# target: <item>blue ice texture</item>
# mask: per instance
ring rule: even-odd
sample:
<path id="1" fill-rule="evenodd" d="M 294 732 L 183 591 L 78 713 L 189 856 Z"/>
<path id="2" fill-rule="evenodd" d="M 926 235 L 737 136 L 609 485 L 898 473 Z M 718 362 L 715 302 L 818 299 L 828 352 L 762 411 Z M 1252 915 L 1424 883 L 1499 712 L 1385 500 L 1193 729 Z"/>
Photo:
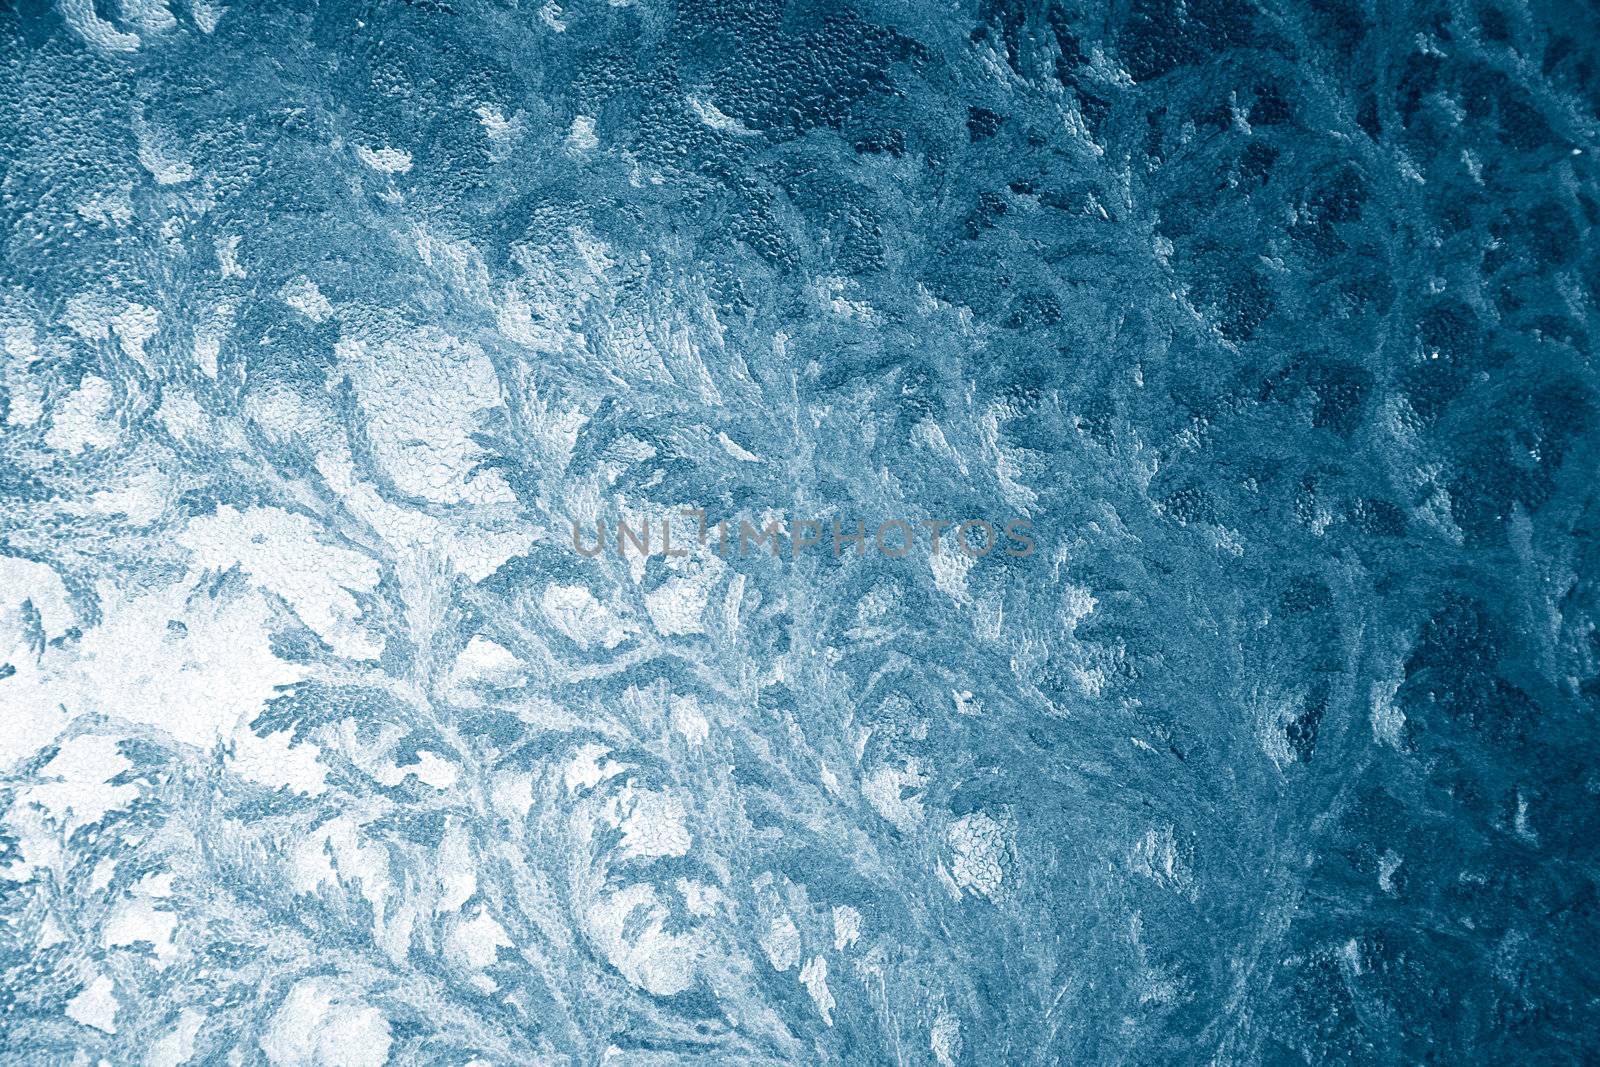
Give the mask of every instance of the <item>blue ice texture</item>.
<path id="1" fill-rule="evenodd" d="M 774 1065 L 1589 1064 L 1600 1062 L 1600 364 L 1600 8 L 1571 0 L 0 0 L 0 1065 L 96 1067 L 629 1067 Z"/>

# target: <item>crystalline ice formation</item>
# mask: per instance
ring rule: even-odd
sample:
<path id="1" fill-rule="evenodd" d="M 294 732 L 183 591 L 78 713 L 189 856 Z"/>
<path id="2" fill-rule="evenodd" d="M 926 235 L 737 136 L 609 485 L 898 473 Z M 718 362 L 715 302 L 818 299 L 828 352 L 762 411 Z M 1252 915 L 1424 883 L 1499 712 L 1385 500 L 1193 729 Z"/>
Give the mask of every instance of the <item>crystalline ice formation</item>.
<path id="1" fill-rule="evenodd" d="M 1600 14 L 1575 0 L 966 0 L 944 3 L 867 0 L 32 0 L 0 4 L 0 1063 L 27 1065 L 389 1065 L 1585 1063 L 1598 1056 L 1600 587 L 1596 347 Z"/>

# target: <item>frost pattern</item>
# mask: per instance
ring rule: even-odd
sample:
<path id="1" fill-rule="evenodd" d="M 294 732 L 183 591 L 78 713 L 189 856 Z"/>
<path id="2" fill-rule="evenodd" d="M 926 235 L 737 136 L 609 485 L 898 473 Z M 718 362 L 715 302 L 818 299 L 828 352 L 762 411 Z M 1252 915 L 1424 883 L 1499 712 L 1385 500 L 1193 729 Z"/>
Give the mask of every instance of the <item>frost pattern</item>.
<path id="1" fill-rule="evenodd" d="M 647 0 L 303 2 L 61 0 L 0 6 L 0 1059 L 15 1064 L 472 1065 L 1581 1062 L 1594 1056 L 1600 674 L 1595 322 L 1600 15 L 1569 0 L 1085 1 Z M 1031 519 L 1033 556 L 941 554 L 720 558 L 684 514 L 732 520 Z M 570 530 L 644 519 L 688 555 L 584 558 Z"/>

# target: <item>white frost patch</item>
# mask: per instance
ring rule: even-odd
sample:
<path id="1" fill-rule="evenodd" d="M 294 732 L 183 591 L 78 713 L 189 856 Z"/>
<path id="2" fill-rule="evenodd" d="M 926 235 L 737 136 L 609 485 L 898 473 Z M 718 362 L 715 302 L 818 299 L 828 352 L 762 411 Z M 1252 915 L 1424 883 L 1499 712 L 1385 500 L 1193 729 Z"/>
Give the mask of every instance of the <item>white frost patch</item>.
<path id="1" fill-rule="evenodd" d="M 501 645 L 480 636 L 474 636 L 456 658 L 452 666 L 448 687 L 452 699 L 467 706 L 478 706 L 482 701 L 470 687 L 479 686 L 506 688 L 520 685 L 527 680 L 516 657 Z"/>
<path id="2" fill-rule="evenodd" d="M 378 564 L 361 553 L 320 541 L 317 525 L 304 516 L 268 506 L 241 511 L 223 504 L 214 515 L 193 519 L 177 541 L 192 552 L 201 568 L 221 571 L 237 565 L 260 586 L 284 598 L 305 624 L 342 656 L 360 659 L 377 657 L 382 645 L 356 621 L 361 611 L 353 593 L 375 590 L 381 573 Z"/>
<path id="3" fill-rule="evenodd" d="M 82 293 L 68 300 L 63 322 L 78 335 L 86 341 L 105 341 L 115 338 L 122 352 L 131 359 L 141 363 L 146 361 L 145 345 L 156 333 L 159 327 L 160 314 L 157 309 L 141 304 L 118 301 L 100 294 Z"/>
<path id="4" fill-rule="evenodd" d="M 191 14 L 197 26 L 206 34 L 211 34 L 227 11 L 228 7 L 210 0 L 191 0 Z"/>
<path id="5" fill-rule="evenodd" d="M 958 819 L 947 831 L 947 838 L 953 854 L 951 875 L 958 887 L 992 898 L 1003 881 L 1005 848 L 1001 826 L 985 813 L 977 812 Z"/>
<path id="6" fill-rule="evenodd" d="M 976 561 L 958 550 L 950 550 L 945 539 L 941 538 L 940 552 L 929 555 L 929 562 L 937 588 L 959 604 L 970 603 L 970 596 L 967 589 L 967 576 Z"/>
<path id="7" fill-rule="evenodd" d="M 1256 719 L 1259 742 L 1264 752 L 1279 770 L 1299 760 L 1300 756 L 1290 738 L 1290 728 L 1303 712 L 1304 694 L 1280 691 L 1274 688 L 1256 688 L 1251 695 L 1249 705 Z"/>
<path id="8" fill-rule="evenodd" d="M 46 646 L 37 654 L 12 658 L 18 672 L 0 682 L 1 757 L 12 759 L 31 752 L 57 734 L 71 716 L 91 711 L 159 728 L 181 742 L 202 747 L 231 736 L 240 719 L 253 715 L 278 687 L 302 679 L 304 670 L 274 657 L 267 632 L 269 611 L 258 593 L 213 596 L 181 584 L 133 598 L 112 586 L 101 587 L 102 622 L 65 647 Z"/>
<path id="9" fill-rule="evenodd" d="M 53 414 L 51 428 L 45 433 L 45 444 L 54 449 L 74 454 L 90 449 L 104 449 L 117 441 L 117 429 L 113 413 L 114 392 L 109 382 L 95 375 L 85 375 L 77 389 L 57 405 Z"/>
<path id="10" fill-rule="evenodd" d="M 316 796 L 325 791 L 327 768 L 318 759 L 322 749 L 313 743 L 292 744 L 293 732 L 287 729 L 259 737 L 246 726 L 241 726 L 234 735 L 232 752 L 226 761 L 229 769 L 248 779 L 275 789 L 285 787 L 301 795 Z"/>
<path id="11" fill-rule="evenodd" d="M 616 647 L 638 630 L 634 625 L 617 620 L 606 607 L 598 602 L 586 587 L 574 585 L 552 585 L 545 588 L 540 607 L 552 624 L 581 648 L 586 650 L 596 644 L 608 650 Z"/>
<path id="12" fill-rule="evenodd" d="M 374 149 L 364 146 L 357 146 L 355 150 L 357 156 L 364 165 L 376 171 L 391 174 L 407 173 L 412 167 L 413 161 L 409 152 L 391 147 L 385 147 Z"/>
<path id="13" fill-rule="evenodd" d="M 904 791 L 920 789 L 929 780 L 921 774 L 919 761 L 911 759 L 903 769 L 885 765 L 879 767 L 862 785 L 862 790 L 868 801 L 877 812 L 903 832 L 908 832 L 920 823 L 924 817 L 921 796 L 914 794 L 906 796 Z"/>
<path id="14" fill-rule="evenodd" d="M 950 445 L 942 429 L 935 420 L 929 417 L 923 417 L 913 426 L 910 437 L 912 442 L 922 448 L 937 453 L 941 461 L 952 464 L 964 476 L 968 475 L 969 469 L 959 451 Z"/>
<path id="15" fill-rule="evenodd" d="M 65 935 L 53 917 L 47 915 L 38 930 L 37 939 L 37 947 L 41 949 L 48 948 L 54 945 L 63 943 L 66 939 Z"/>
<path id="16" fill-rule="evenodd" d="M 1003 631 L 1004 621 L 1004 598 L 994 591 L 981 596 L 973 613 L 973 627 L 976 634 L 987 641 L 998 642 Z M 1086 696 L 1097 697 L 1103 684 L 1103 679 L 1098 681 L 1085 677 L 1085 672 L 1074 664 L 1072 670 L 1075 679 Z"/>
<path id="17" fill-rule="evenodd" d="M 285 285 L 280 292 L 280 297 L 287 306 L 316 322 L 323 322 L 334 314 L 334 308 L 313 281 L 302 276 Z"/>
<path id="18" fill-rule="evenodd" d="M 751 130 L 738 120 L 721 111 L 714 103 L 699 96 L 691 94 L 685 98 L 690 108 L 703 124 L 713 129 L 738 136 L 754 136 L 759 132 Z"/>
<path id="19" fill-rule="evenodd" d="M 434 326 L 391 331 L 379 341 L 344 337 L 334 346 L 341 365 L 350 375 L 367 420 L 372 450 L 383 470 L 402 492 L 439 504 L 513 504 L 516 498 L 498 471 L 477 469 L 484 452 L 472 438 L 479 428 L 480 413 L 499 407 L 503 399 L 493 363 L 476 343 L 463 342 Z"/>
<path id="20" fill-rule="evenodd" d="M 521 676 L 520 666 L 515 656 L 502 646 L 481 636 L 475 635 L 458 655 L 454 665 L 454 673 L 457 678 L 474 681 L 491 681 L 497 684 L 508 684 L 509 680 Z"/>
<path id="21" fill-rule="evenodd" d="M 1089 589 L 1068 582 L 1063 589 L 1061 611 L 1065 628 L 1069 634 L 1074 633 L 1079 623 L 1095 611 L 1098 602 Z"/>
<path id="22" fill-rule="evenodd" d="M 837 276 L 819 276 L 809 285 L 810 294 L 819 307 L 826 309 L 838 318 L 872 323 L 881 322 L 882 318 L 869 302 L 848 299 L 843 294 L 848 291 L 859 290 L 859 283 L 850 278 Z"/>
<path id="23" fill-rule="evenodd" d="M 788 971 L 799 963 L 801 952 L 801 935 L 789 914 L 783 914 L 772 919 L 768 931 L 761 939 L 761 946 L 772 965 L 779 972 Z"/>
<path id="24" fill-rule="evenodd" d="M 553 0 L 549 1 L 539 9 L 539 17 L 549 28 L 558 33 L 565 32 L 569 24 L 562 18 L 563 10 L 561 6 Z"/>
<path id="25" fill-rule="evenodd" d="M 93 492 L 82 505 L 75 502 L 63 509 L 75 514 L 88 514 L 108 518 L 121 515 L 128 523 L 137 526 L 148 526 L 160 518 L 176 495 L 174 487 L 169 477 L 158 468 L 151 465 L 141 465 L 126 473 L 123 484 Z"/>
<path id="26" fill-rule="evenodd" d="M 691 746 L 699 746 L 705 742 L 709 734 L 709 723 L 701 708 L 698 700 L 692 696 L 674 695 L 670 701 L 670 714 L 673 727 Z"/>
<path id="27" fill-rule="evenodd" d="M 142 44 L 139 35 L 119 31 L 115 25 L 99 16 L 92 0 L 59 0 L 58 7 L 68 26 L 83 40 L 93 48 L 103 53 L 130 53 L 138 50 Z"/>
<path id="28" fill-rule="evenodd" d="M 132 182 L 125 182 L 113 189 L 96 191 L 85 200 L 76 204 L 74 209 L 82 218 L 105 225 L 123 224 L 132 220 L 134 213 L 131 201 Z"/>
<path id="29" fill-rule="evenodd" d="M 268 608 L 257 593 L 208 599 L 205 594 L 176 585 L 136 600 L 122 600 L 120 594 L 102 589 L 105 614 L 102 624 L 88 633 L 54 693 L 71 709 L 94 709 L 164 730 L 177 740 L 202 747 L 231 735 L 238 722 L 251 718 L 279 687 L 303 679 L 303 668 L 277 660 L 270 647 Z"/>
<path id="30" fill-rule="evenodd" d="M 67 1016 L 78 1023 L 98 1029 L 108 1034 L 114 1034 L 118 1031 L 115 1020 L 120 1004 L 115 995 L 113 981 L 105 975 L 99 975 L 90 982 L 87 987 L 69 1002 L 66 1009 Z"/>
<path id="31" fill-rule="evenodd" d="M 440 846 L 436 867 L 440 884 L 440 893 L 434 909 L 438 915 L 459 910 L 477 891 L 476 871 L 469 837 L 461 828 L 459 820 L 452 818 L 448 824 Z"/>
<path id="32" fill-rule="evenodd" d="M 176 27 L 177 21 L 169 9 L 170 0 L 119 0 L 118 8 L 122 17 L 133 24 L 137 29 L 148 34 L 157 34 L 166 32 Z"/>
<path id="33" fill-rule="evenodd" d="M 837 1004 L 827 985 L 828 963 L 823 956 L 814 956 L 801 970 L 799 978 L 806 988 L 823 1019 L 826 1025 L 833 1026 L 832 1011 Z"/>
<path id="34" fill-rule="evenodd" d="M 1385 850 L 1379 861 L 1378 881 L 1381 890 L 1387 894 L 1394 894 L 1396 890 L 1393 878 L 1403 863 L 1403 858 L 1392 850 Z"/>
<path id="35" fill-rule="evenodd" d="M 91 893 L 97 893 L 109 885 L 117 865 L 114 859 L 107 857 L 98 861 L 90 877 L 89 884 Z"/>
<path id="36" fill-rule="evenodd" d="M 172 896 L 172 882 L 175 876 L 170 872 L 148 874 L 136 884 L 133 891 L 147 897 L 154 898 L 166 898 Z"/>
<path id="37" fill-rule="evenodd" d="M 657 791 L 635 791 L 630 785 L 614 803 L 620 816 L 619 826 L 623 833 L 621 849 L 623 855 L 630 858 L 677 857 L 688 853 L 693 839 L 685 824 L 686 815 L 682 803 L 672 795 Z"/>
<path id="38" fill-rule="evenodd" d="M 520 126 L 520 121 L 515 118 L 508 120 L 498 107 L 487 105 L 481 105 L 473 110 L 488 137 L 496 140 L 511 136 Z"/>
<path id="39" fill-rule="evenodd" d="M 123 808 L 138 796 L 137 787 L 130 785 L 109 785 L 110 781 L 133 766 L 122 754 L 116 738 L 100 735 L 80 735 L 63 743 L 56 754 L 39 773 L 40 782 L 20 790 L 19 801 L 43 806 L 68 835 L 83 827 L 97 823 L 112 811 Z"/>
<path id="40" fill-rule="evenodd" d="M 209 377 L 215 379 L 218 372 L 222 344 L 231 325 L 231 317 L 224 315 L 220 315 L 208 325 L 197 326 L 195 330 L 192 351 L 196 365 Z"/>
<path id="41" fill-rule="evenodd" d="M 496 963 L 499 947 L 513 947 L 504 929 L 486 910 L 480 909 L 474 918 L 458 922 L 446 940 L 446 956 L 456 965 L 469 970 L 480 970 Z"/>
<path id="42" fill-rule="evenodd" d="M 760 457 L 750 452 L 735 442 L 724 432 L 719 432 L 718 437 L 719 442 L 725 451 L 734 458 L 742 462 L 761 462 Z"/>
<path id="43" fill-rule="evenodd" d="M 40 357 L 37 344 L 37 328 L 30 322 L 12 320 L 6 323 L 0 330 L 0 350 L 13 359 L 23 364 L 31 363 Z"/>
<path id="44" fill-rule="evenodd" d="M 154 129 L 144 127 L 140 124 L 138 139 L 137 158 L 159 185 L 172 185 L 185 183 L 194 179 L 195 171 L 191 164 L 177 155 L 171 138 Z"/>
<path id="45" fill-rule="evenodd" d="M 21 673 L 42 655 L 44 643 L 63 635 L 75 619 L 64 585 L 55 570 L 46 564 L 10 556 L 0 556 L 0 662 L 9 662 Z M 17 751 L 16 731 L 28 724 L 6 722 L 6 729 L 0 732 L 0 767 L 13 755 L 25 755 L 37 750 L 37 745 L 24 752 Z M 0 697 L 7 695 L 6 680 L 0 680 Z"/>
<path id="46" fill-rule="evenodd" d="M 666 933 L 664 927 L 668 913 L 658 900 L 652 886 L 637 882 L 591 906 L 585 913 L 586 934 L 617 970 L 632 984 L 658 996 L 669 996 L 682 992 L 692 984 L 700 947 L 695 936 Z"/>
<path id="47" fill-rule="evenodd" d="M 147 941 L 156 955 L 158 967 L 163 967 L 172 960 L 176 951 L 172 939 L 178 920 L 173 912 L 158 909 L 152 900 L 141 896 L 132 896 L 120 902 L 106 924 L 103 933 L 103 945 L 108 948 L 124 947 Z"/>
<path id="48" fill-rule="evenodd" d="M 936 1017 L 931 1030 L 930 1041 L 931 1049 L 941 1067 L 954 1067 L 959 1061 L 963 1046 L 958 1018 L 947 1011 L 941 1010 Z"/>
<path id="49" fill-rule="evenodd" d="M 216 240 L 216 251 L 222 278 L 227 279 L 231 278 L 242 279 L 248 277 L 247 273 L 240 265 L 237 258 L 237 251 L 242 238 L 237 235 L 230 235 Z"/>
<path id="50" fill-rule="evenodd" d="M 590 743 L 580 746 L 564 770 L 564 785 L 569 793 L 590 789 L 607 779 L 625 770 L 626 766 L 607 759 L 602 764 L 600 760 L 609 753 L 609 749 L 599 744 Z"/>
<path id="51" fill-rule="evenodd" d="M 173 1030 L 157 1040 L 152 1044 L 143 1062 L 143 1067 L 179 1067 L 194 1056 L 196 1038 L 205 1020 L 205 1016 L 199 1011 L 186 1008 L 181 1011 L 176 1025 Z"/>
<path id="52" fill-rule="evenodd" d="M 456 239 L 419 225 L 412 228 L 418 255 L 424 265 L 452 289 L 476 304 L 489 305 L 493 300 L 490 274 L 484 255 L 476 245 L 466 239 Z"/>
<path id="53" fill-rule="evenodd" d="M 704 633 L 701 617 L 708 600 L 708 591 L 703 581 L 688 577 L 674 577 L 666 581 L 646 596 L 646 608 L 657 631 L 664 636 Z"/>
<path id="54" fill-rule="evenodd" d="M 382 1011 L 355 998 L 344 996 L 332 979 L 317 977 L 296 982 L 259 1042 L 269 1061 L 280 1067 L 381 1067 L 388 1062 L 392 1038 L 388 1020 Z"/>
<path id="55" fill-rule="evenodd" d="M 1519 788 L 1517 792 L 1517 805 L 1514 820 L 1514 828 L 1519 837 L 1536 846 L 1538 842 L 1538 833 L 1531 826 L 1529 820 L 1529 802 Z"/>
<path id="56" fill-rule="evenodd" d="M 1151 828 L 1134 846 L 1129 855 L 1129 867 L 1135 873 L 1151 879 L 1193 899 L 1196 892 L 1193 875 L 1188 862 L 1179 845 L 1173 827 Z"/>
<path id="57" fill-rule="evenodd" d="M 567 140 L 570 149 L 579 153 L 587 153 L 598 147 L 599 142 L 595 132 L 596 120 L 589 116 L 579 115 L 573 119 Z"/>
<path id="58" fill-rule="evenodd" d="M 446 560 L 451 571 L 477 582 L 494 573 L 506 560 L 526 552 L 536 540 L 533 533 L 523 530 L 496 531 L 480 524 L 478 516 L 458 515 L 447 520 L 416 510 L 399 506 L 382 497 L 370 483 L 358 478 L 349 452 L 332 450 L 320 453 L 316 461 L 318 472 L 358 518 L 370 525 L 393 550 L 402 565 L 412 569 Z"/>
<path id="59" fill-rule="evenodd" d="M 717 914 L 719 910 L 728 911 L 732 909 L 732 903 L 722 891 L 716 887 L 684 879 L 678 879 L 674 884 L 691 914 L 701 918 L 707 918 Z"/>
<path id="60" fill-rule="evenodd" d="M 156 308 L 130 302 L 111 321 L 111 329 L 124 353 L 131 359 L 142 363 L 146 361 L 145 344 L 155 336 L 159 328 L 160 313 Z"/>
<path id="61" fill-rule="evenodd" d="M 495 811 L 507 818 L 518 820 L 525 819 L 533 804 L 532 779 L 531 774 L 502 773 L 494 779 L 490 792 L 490 802 Z"/>
<path id="62" fill-rule="evenodd" d="M 858 910 L 848 905 L 834 906 L 832 912 L 835 950 L 839 952 L 852 945 L 859 939 L 862 928 L 862 917 Z"/>
<path id="63" fill-rule="evenodd" d="M 1373 683 L 1370 690 L 1371 722 L 1374 739 L 1397 750 L 1404 748 L 1405 713 L 1397 706 L 1394 698 L 1399 689 L 1400 679 Z"/>
<path id="64" fill-rule="evenodd" d="M 443 790 L 453 787 L 458 779 L 459 771 L 455 764 L 429 751 L 418 751 L 418 763 L 402 766 L 393 766 L 377 769 L 374 776 L 385 785 L 391 787 L 397 786 L 407 778 L 414 776 L 420 781 L 436 789 Z"/>

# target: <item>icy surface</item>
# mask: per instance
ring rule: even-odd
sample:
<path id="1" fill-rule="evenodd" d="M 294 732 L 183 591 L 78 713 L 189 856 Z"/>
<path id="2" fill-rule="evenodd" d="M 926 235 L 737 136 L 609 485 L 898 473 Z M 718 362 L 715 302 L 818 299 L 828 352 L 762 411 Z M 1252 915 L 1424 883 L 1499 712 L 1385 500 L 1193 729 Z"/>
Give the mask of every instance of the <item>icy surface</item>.
<path id="1" fill-rule="evenodd" d="M 1600 1055 L 1600 630 L 1596 349 L 1600 16 L 1578 0 L 779 2 L 756 0 L 22 1 L 0 15 L 0 1064 L 404 1065 L 1580 1063 Z M 682 509 L 735 522 L 950 519 L 1032 520 L 1031 556 L 929 551 L 717 556 Z M 652 524 L 653 557 L 584 556 L 569 535 L 620 518 Z"/>

